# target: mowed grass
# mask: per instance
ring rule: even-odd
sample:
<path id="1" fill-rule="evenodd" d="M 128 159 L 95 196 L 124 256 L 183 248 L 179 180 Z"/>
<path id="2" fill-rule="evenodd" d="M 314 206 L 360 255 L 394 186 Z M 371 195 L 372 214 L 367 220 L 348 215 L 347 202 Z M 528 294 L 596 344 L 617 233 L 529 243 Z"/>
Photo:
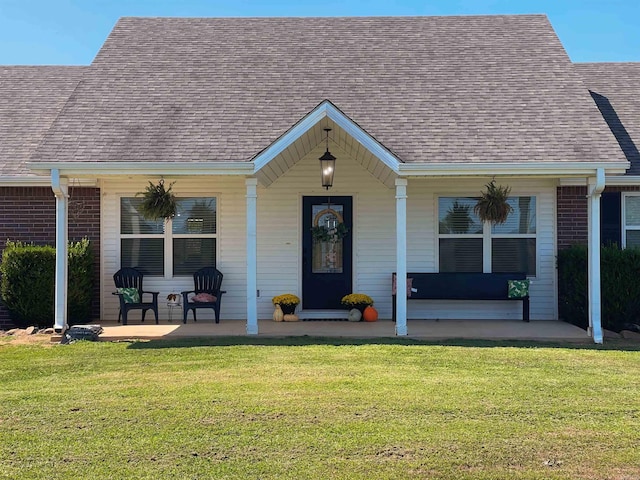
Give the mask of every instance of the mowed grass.
<path id="1" fill-rule="evenodd" d="M 472 479 L 640 479 L 640 351 L 632 348 L 607 349 L 589 346 L 473 343 L 458 346 L 396 341 L 349 341 L 345 344 L 325 339 L 301 338 L 273 340 L 228 339 L 175 342 L 94 343 L 80 342 L 70 345 L 0 345 L 0 478 L 23 479 L 375 479 L 439 478 Z"/>

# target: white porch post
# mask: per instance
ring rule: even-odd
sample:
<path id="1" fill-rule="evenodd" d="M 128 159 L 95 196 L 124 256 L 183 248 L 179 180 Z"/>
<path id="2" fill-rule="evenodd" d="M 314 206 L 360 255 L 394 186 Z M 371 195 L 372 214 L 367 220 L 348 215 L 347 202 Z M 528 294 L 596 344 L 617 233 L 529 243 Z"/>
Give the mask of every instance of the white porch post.
<path id="1" fill-rule="evenodd" d="M 51 186 L 56 199 L 56 256 L 55 271 L 54 328 L 56 332 L 61 333 L 65 331 L 68 327 L 67 318 L 67 291 L 68 269 L 68 188 L 67 179 L 61 179 L 58 168 L 51 171 Z"/>
<path id="2" fill-rule="evenodd" d="M 594 342 L 599 344 L 603 343 L 603 337 L 601 325 L 601 248 L 600 227 L 601 223 L 600 206 L 600 202 L 601 194 L 605 186 L 605 178 L 604 169 L 598 167 L 595 178 L 591 177 L 588 180 L 588 230 L 589 234 L 588 243 L 588 287 L 589 309 L 589 328 L 588 332 L 593 338 Z"/>
<path id="3" fill-rule="evenodd" d="M 407 183 L 407 179 L 401 178 L 395 179 L 396 191 L 396 252 L 397 256 L 396 263 L 396 301 L 396 335 L 400 335 L 404 336 L 408 334 L 407 327 L 407 312 L 406 283 L 407 270 L 406 259 L 407 240 L 406 237 L 406 202 L 407 196 L 406 191 Z"/>
<path id="4" fill-rule="evenodd" d="M 246 184 L 246 196 L 247 202 L 246 206 L 247 224 L 246 252 L 247 272 L 247 320 L 246 331 L 248 335 L 258 335 L 257 306 L 257 179 L 253 178 L 247 178 L 245 182 Z"/>

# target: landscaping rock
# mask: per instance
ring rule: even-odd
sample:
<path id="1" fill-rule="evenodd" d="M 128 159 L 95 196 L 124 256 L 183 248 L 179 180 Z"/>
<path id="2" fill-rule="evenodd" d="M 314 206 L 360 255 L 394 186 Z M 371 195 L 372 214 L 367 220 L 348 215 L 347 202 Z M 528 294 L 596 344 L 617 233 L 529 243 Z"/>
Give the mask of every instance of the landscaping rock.
<path id="1" fill-rule="evenodd" d="M 50 327 L 43 330 L 41 330 L 38 332 L 47 335 L 51 335 L 55 333 L 55 331 L 53 327 Z"/>
<path id="2" fill-rule="evenodd" d="M 11 329 L 6 332 L 8 336 L 9 335 L 18 335 L 21 333 L 21 329 L 17 328 L 13 328 L 15 329 Z"/>
<path id="3" fill-rule="evenodd" d="M 72 343 L 77 340 L 81 340 L 98 341 L 99 335 L 103 332 L 103 328 L 99 325 L 75 325 L 68 329 L 63 335 L 61 340 L 61 344 L 67 344 Z"/>
<path id="4" fill-rule="evenodd" d="M 636 341 L 640 341 L 640 333 L 627 330 L 620 331 L 622 338 L 636 340 Z"/>
<path id="5" fill-rule="evenodd" d="M 25 334 L 28 335 L 32 335 L 38 332 L 38 328 L 34 326 L 30 326 L 25 329 Z"/>

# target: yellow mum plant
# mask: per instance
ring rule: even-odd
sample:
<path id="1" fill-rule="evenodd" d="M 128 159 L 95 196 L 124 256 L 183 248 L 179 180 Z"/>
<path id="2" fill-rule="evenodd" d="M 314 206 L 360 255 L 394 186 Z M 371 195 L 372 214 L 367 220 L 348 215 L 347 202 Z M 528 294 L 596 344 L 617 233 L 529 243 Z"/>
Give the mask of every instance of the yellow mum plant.
<path id="1" fill-rule="evenodd" d="M 293 294 L 288 293 L 286 294 L 279 295 L 272 298 L 272 302 L 275 306 L 277 304 L 281 305 L 298 305 L 300 302 L 300 298 Z"/>
<path id="2" fill-rule="evenodd" d="M 363 305 L 365 304 L 370 306 L 374 304 L 373 299 L 369 296 L 365 294 L 357 293 L 353 293 L 344 296 L 341 300 L 341 304 L 351 308 L 357 305 Z"/>

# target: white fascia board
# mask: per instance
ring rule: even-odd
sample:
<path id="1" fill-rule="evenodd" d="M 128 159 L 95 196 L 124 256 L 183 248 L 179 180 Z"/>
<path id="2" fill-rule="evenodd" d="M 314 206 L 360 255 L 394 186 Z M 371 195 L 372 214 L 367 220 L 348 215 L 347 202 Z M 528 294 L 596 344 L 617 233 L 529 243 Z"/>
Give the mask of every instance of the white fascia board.
<path id="1" fill-rule="evenodd" d="M 606 186 L 640 186 L 640 176 L 625 175 L 623 176 L 618 176 L 606 177 Z"/>
<path id="2" fill-rule="evenodd" d="M 28 176 L 18 177 L 0 177 L 0 186 L 5 187 L 39 187 L 44 186 L 48 187 L 51 186 L 51 178 L 48 171 L 46 171 L 47 175 L 39 177 Z M 74 183 L 74 187 L 94 187 L 98 184 L 95 179 L 73 179 Z"/>
<path id="3" fill-rule="evenodd" d="M 624 173 L 629 166 L 628 162 L 614 162 L 606 164 L 595 162 L 549 162 L 545 163 L 465 163 L 434 163 L 428 164 L 422 163 L 400 164 L 398 170 L 399 174 L 406 177 L 417 176 L 492 176 L 496 175 L 513 176 L 524 175 L 547 176 L 593 176 L 599 168 L 606 169 L 607 174 L 614 175 Z"/>
<path id="4" fill-rule="evenodd" d="M 254 171 L 256 173 L 287 148 L 322 119 L 328 117 L 391 169 L 396 171 L 400 161 L 378 142 L 338 109 L 329 100 L 325 100 L 304 117 L 287 132 L 253 159 Z"/>
<path id="5" fill-rule="evenodd" d="M 7 187 L 31 187 L 46 186 L 50 186 L 50 176 L 42 177 L 35 177 L 25 176 L 23 177 L 0 177 L 0 186 Z"/>
<path id="6" fill-rule="evenodd" d="M 326 104 L 327 116 L 337 124 L 375 156 L 390 169 L 397 172 L 399 167 L 402 163 L 400 160 L 358 125 L 345 115 L 327 100 Z"/>
<path id="7" fill-rule="evenodd" d="M 168 175 L 172 176 L 201 175 L 248 175 L 253 173 L 253 165 L 249 162 L 200 162 L 186 163 L 164 162 L 47 162 L 35 162 L 27 165 L 35 172 L 47 172 L 53 169 L 58 169 L 62 175 L 70 177 L 79 176 L 89 176 L 140 175 L 149 176 Z"/>

